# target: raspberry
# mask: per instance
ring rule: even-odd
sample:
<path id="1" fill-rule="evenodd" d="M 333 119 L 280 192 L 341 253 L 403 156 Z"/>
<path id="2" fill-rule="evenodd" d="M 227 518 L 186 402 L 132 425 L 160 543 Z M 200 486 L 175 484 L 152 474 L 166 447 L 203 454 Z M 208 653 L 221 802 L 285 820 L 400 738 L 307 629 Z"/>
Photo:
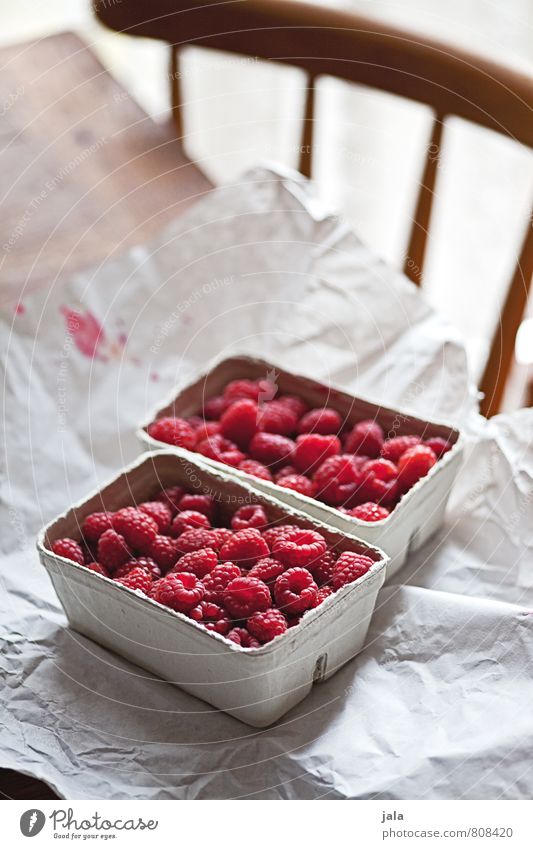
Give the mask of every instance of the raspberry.
<path id="1" fill-rule="evenodd" d="M 203 414 L 206 419 L 213 420 L 218 420 L 227 407 L 228 403 L 227 399 L 221 396 L 215 396 L 206 400 L 203 406 Z"/>
<path id="2" fill-rule="evenodd" d="M 153 580 L 159 579 L 161 576 L 161 571 L 159 567 L 152 558 L 146 557 L 142 557 L 132 560 L 125 563 L 116 570 L 113 577 L 116 579 L 125 577 L 130 574 L 133 569 L 142 568 L 149 572 Z"/>
<path id="3" fill-rule="evenodd" d="M 332 581 L 333 590 L 339 590 L 341 587 L 354 581 L 366 574 L 373 564 L 373 561 L 368 556 L 351 552 L 344 552 L 339 557 L 335 566 Z"/>
<path id="4" fill-rule="evenodd" d="M 400 458 L 398 462 L 398 485 L 402 491 L 406 491 L 412 487 L 420 478 L 425 476 L 437 461 L 436 456 L 432 449 L 422 445 L 416 445 L 406 451 Z"/>
<path id="5" fill-rule="evenodd" d="M 185 510 L 177 514 L 173 521 L 171 529 L 171 534 L 173 537 L 177 537 L 184 532 L 193 528 L 201 528 L 208 529 L 211 527 L 211 523 L 205 514 L 192 510 Z"/>
<path id="6" fill-rule="evenodd" d="M 197 452 L 211 459 L 228 465 L 237 467 L 245 458 L 245 455 L 238 449 L 237 445 L 220 434 L 217 434 L 199 443 L 196 447 Z"/>
<path id="7" fill-rule="evenodd" d="M 239 379 L 229 382 L 226 386 L 223 394 L 225 399 L 231 401 L 242 399 L 247 399 L 257 401 L 260 389 L 258 382 L 246 379 Z"/>
<path id="8" fill-rule="evenodd" d="M 277 484 L 283 479 L 283 477 L 290 476 L 298 474 L 297 470 L 294 466 L 290 465 L 283 466 L 275 475 L 274 479 Z"/>
<path id="9" fill-rule="evenodd" d="M 313 474 L 316 495 L 329 504 L 336 505 L 344 503 L 356 490 L 361 478 L 355 459 L 351 454 L 342 454 L 326 459 Z"/>
<path id="10" fill-rule="evenodd" d="M 248 574 L 249 577 L 253 577 L 258 579 L 269 585 L 273 584 L 277 577 L 285 571 L 287 567 L 273 558 L 265 557 L 258 561 L 252 568 Z"/>
<path id="11" fill-rule="evenodd" d="M 298 421 L 308 410 L 308 406 L 304 400 L 298 396 L 290 395 L 282 395 L 277 399 L 279 403 L 288 406 L 294 413 Z"/>
<path id="12" fill-rule="evenodd" d="M 310 572 L 306 569 L 297 567 L 289 569 L 276 579 L 274 587 L 274 594 L 277 606 L 289 615 L 298 614 L 312 607 L 315 600 L 318 588 Z"/>
<path id="13" fill-rule="evenodd" d="M 367 460 L 362 467 L 362 472 L 373 472 L 376 478 L 385 482 L 389 482 L 396 479 L 398 472 L 396 465 L 392 461 L 382 458 Z"/>
<path id="14" fill-rule="evenodd" d="M 424 445 L 432 450 L 435 454 L 438 459 L 439 459 L 452 448 L 452 444 L 447 441 L 441 437 L 433 437 L 429 439 L 424 441 Z"/>
<path id="15" fill-rule="evenodd" d="M 249 448 L 249 452 L 252 458 L 268 466 L 290 461 L 295 447 L 295 443 L 287 437 L 277 434 L 272 434 L 263 432 L 259 432 L 252 438 Z"/>
<path id="16" fill-rule="evenodd" d="M 348 515 L 367 522 L 373 522 L 381 520 L 385 518 L 389 515 L 388 509 L 373 502 L 366 502 L 355 507 L 348 511 Z"/>
<path id="17" fill-rule="evenodd" d="M 285 564 L 292 567 L 301 567 L 306 566 L 321 556 L 326 550 L 327 546 L 324 537 L 315 530 L 299 529 L 287 532 L 274 541 L 272 551 L 275 558 L 280 560 Z"/>
<path id="18" fill-rule="evenodd" d="M 98 543 L 98 561 L 106 568 L 113 572 L 125 563 L 132 559 L 132 555 L 126 544 L 124 537 L 112 529 L 104 532 L 101 536 Z"/>
<path id="19" fill-rule="evenodd" d="M 147 430 L 149 435 L 156 440 L 172 445 L 190 450 L 194 449 L 196 442 L 196 437 L 194 429 L 183 419 L 179 418 L 166 417 L 157 420 L 149 425 Z"/>
<path id="20" fill-rule="evenodd" d="M 375 458 L 379 456 L 383 445 L 384 435 L 382 428 L 373 420 L 365 420 L 356 424 L 346 438 L 345 447 L 346 452 L 365 456 L 371 458 Z"/>
<path id="21" fill-rule="evenodd" d="M 250 634 L 258 640 L 262 644 L 269 642 L 287 630 L 287 620 L 281 611 L 274 609 L 270 609 L 263 612 L 255 612 L 247 621 L 246 626 Z"/>
<path id="22" fill-rule="evenodd" d="M 288 532 L 295 530 L 300 530 L 299 526 L 292 524 L 281 524 L 270 528 L 263 532 L 262 536 L 270 549 L 272 549 L 274 542 Z"/>
<path id="23" fill-rule="evenodd" d="M 171 573 L 178 572 L 191 572 L 201 579 L 214 569 L 218 563 L 217 553 L 212 548 L 204 548 L 183 555 L 171 570 Z"/>
<path id="24" fill-rule="evenodd" d="M 112 512 L 98 512 L 91 514 L 83 521 L 81 529 L 84 539 L 88 542 L 97 542 L 102 534 L 107 530 L 112 528 Z"/>
<path id="25" fill-rule="evenodd" d="M 157 535 L 151 544 L 147 551 L 148 556 L 153 559 L 163 572 L 168 571 L 175 563 L 179 557 L 179 553 L 177 549 L 177 540 L 161 535 Z"/>
<path id="26" fill-rule="evenodd" d="M 211 529 L 197 528 L 192 528 L 182 533 L 176 541 L 176 547 L 179 554 L 184 554 L 206 548 L 215 548 L 218 542 L 218 538 L 215 531 Z"/>
<path id="27" fill-rule="evenodd" d="M 162 490 L 154 497 L 154 501 L 160 501 L 168 505 L 173 515 L 178 511 L 180 501 L 184 495 L 184 489 L 179 486 L 173 486 Z"/>
<path id="28" fill-rule="evenodd" d="M 153 584 L 150 597 L 161 604 L 179 612 L 186 613 L 192 608 L 197 606 L 203 599 L 205 591 L 201 582 L 190 572 L 183 573 L 173 573 L 162 578 Z"/>
<path id="29" fill-rule="evenodd" d="M 205 494 L 199 494 L 185 493 L 180 499 L 178 505 L 180 511 L 192 510 L 207 516 L 212 523 L 215 517 L 216 507 L 215 501 L 212 496 Z"/>
<path id="30" fill-rule="evenodd" d="M 221 434 L 227 439 L 231 440 L 241 448 L 246 448 L 258 428 L 258 409 L 257 405 L 254 401 L 247 399 L 243 399 L 234 402 L 223 414 L 220 420 L 220 424 Z"/>
<path id="31" fill-rule="evenodd" d="M 307 433 L 297 437 L 296 446 L 294 453 L 294 463 L 299 472 L 308 474 L 312 474 L 330 456 L 339 455 L 341 446 L 339 439 L 333 435 L 324 435 Z"/>
<path id="32" fill-rule="evenodd" d="M 311 410 L 302 417 L 298 426 L 298 431 L 300 434 L 312 432 L 323 435 L 337 434 L 342 425 L 342 419 L 340 415 L 337 411 L 330 408 L 318 408 Z"/>
<path id="33" fill-rule="evenodd" d="M 145 502 L 137 506 L 139 510 L 152 518 L 156 522 L 159 533 L 169 533 L 172 516 L 172 511 L 168 504 L 166 504 L 160 501 L 153 501 L 151 502 Z"/>
<path id="34" fill-rule="evenodd" d="M 279 486 L 289 489 L 312 498 L 315 496 L 316 490 L 315 484 L 303 475 L 296 474 L 294 475 L 284 475 L 278 482 Z"/>
<path id="35" fill-rule="evenodd" d="M 205 440 L 207 440 L 216 434 L 220 434 L 220 423 L 218 422 L 207 421 L 202 423 L 202 425 L 195 430 L 196 436 L 196 446 Z"/>
<path id="36" fill-rule="evenodd" d="M 294 627 L 298 625 L 301 619 L 301 615 L 297 615 L 293 616 L 287 616 L 287 624 L 289 629 Z"/>
<path id="37" fill-rule="evenodd" d="M 328 550 L 322 555 L 310 563 L 307 567 L 311 573 L 316 583 L 320 587 L 331 582 L 335 565 L 337 558 L 334 552 Z"/>
<path id="38" fill-rule="evenodd" d="M 236 532 L 232 537 L 225 542 L 220 551 L 220 560 L 225 561 L 231 561 L 246 568 L 250 568 L 261 558 L 268 556 L 269 549 L 267 544 L 257 529 L 253 528 L 249 528 L 244 530 Z"/>
<path id="39" fill-rule="evenodd" d="M 210 546 L 216 551 L 218 552 L 227 541 L 229 539 L 233 536 L 233 531 L 228 528 L 214 528 L 212 530 L 213 540 Z"/>
<path id="40" fill-rule="evenodd" d="M 385 498 L 392 484 L 384 482 L 377 477 L 373 471 L 369 470 L 362 473 L 359 487 L 347 506 L 352 507 L 365 502 L 381 502 L 382 499 Z"/>
<path id="41" fill-rule="evenodd" d="M 189 416 L 185 419 L 190 426 L 196 431 L 204 425 L 204 419 L 200 416 L 197 415 L 193 416 Z"/>
<path id="42" fill-rule="evenodd" d="M 209 573 L 205 577 L 203 581 L 205 592 L 205 599 L 216 604 L 222 604 L 224 591 L 230 582 L 237 578 L 241 577 L 241 572 L 239 567 L 232 563 L 227 562 L 218 565 Z"/>
<path id="43" fill-rule="evenodd" d="M 260 643 L 248 632 L 247 628 L 237 627 L 231 630 L 226 636 L 226 638 L 243 648 L 260 648 Z"/>
<path id="44" fill-rule="evenodd" d="M 231 615 L 237 619 L 245 619 L 249 617 L 254 613 L 268 609 L 271 605 L 272 600 L 268 586 L 256 578 L 244 577 L 239 577 L 231 581 L 223 592 L 223 597 L 224 605 Z"/>
<path id="45" fill-rule="evenodd" d="M 203 625 L 207 630 L 215 632 L 225 636 L 230 630 L 231 626 L 230 620 L 221 607 L 215 603 L 203 600 L 200 604 L 188 611 L 188 616 L 198 623 Z"/>
<path id="46" fill-rule="evenodd" d="M 314 608 L 318 607 L 324 600 L 335 593 L 332 588 L 328 586 L 324 586 L 318 590 L 316 595 L 315 600 L 312 606 Z"/>
<path id="47" fill-rule="evenodd" d="M 268 519 L 264 509 L 261 505 L 242 505 L 234 514 L 231 520 L 231 526 L 233 530 L 240 531 L 249 528 L 255 528 L 260 530 L 268 526 Z"/>
<path id="48" fill-rule="evenodd" d="M 115 512 L 113 519 L 113 528 L 124 537 L 128 546 L 145 551 L 150 545 L 158 534 L 158 526 L 154 519 L 145 513 L 133 507 L 127 507 Z"/>
<path id="49" fill-rule="evenodd" d="M 124 586 L 134 590 L 138 590 L 145 594 L 148 593 L 152 585 L 152 577 L 148 571 L 141 567 L 136 567 L 123 577 L 115 578 L 116 582 Z"/>
<path id="50" fill-rule="evenodd" d="M 393 509 L 400 499 L 402 493 L 398 485 L 397 480 L 396 480 L 386 484 L 386 490 L 379 499 L 380 505 L 386 507 L 389 511 Z"/>
<path id="51" fill-rule="evenodd" d="M 410 448 L 420 443 L 420 438 L 413 435 L 408 435 L 404 436 L 400 436 L 389 439 L 384 442 L 381 451 L 381 456 L 397 464 L 402 454 Z"/>
<path id="52" fill-rule="evenodd" d="M 242 471 L 264 480 L 271 481 L 273 480 L 271 473 L 262 463 L 252 459 L 246 459 L 239 464 L 238 469 Z"/>
<path id="53" fill-rule="evenodd" d="M 75 540 L 68 538 L 64 538 L 55 541 L 51 546 L 52 550 L 55 554 L 70 560 L 80 565 L 84 565 L 85 561 L 84 555 L 81 546 Z"/>
<path id="54" fill-rule="evenodd" d="M 85 565 L 88 569 L 106 577 L 109 577 L 109 573 L 107 569 L 106 569 L 100 564 L 94 561 L 86 564 Z"/>
<path id="55" fill-rule="evenodd" d="M 296 429 L 298 421 L 297 417 L 293 409 L 288 405 L 279 401 L 272 401 L 267 403 L 260 409 L 258 417 L 258 426 L 259 430 L 269 433 L 290 436 Z"/>

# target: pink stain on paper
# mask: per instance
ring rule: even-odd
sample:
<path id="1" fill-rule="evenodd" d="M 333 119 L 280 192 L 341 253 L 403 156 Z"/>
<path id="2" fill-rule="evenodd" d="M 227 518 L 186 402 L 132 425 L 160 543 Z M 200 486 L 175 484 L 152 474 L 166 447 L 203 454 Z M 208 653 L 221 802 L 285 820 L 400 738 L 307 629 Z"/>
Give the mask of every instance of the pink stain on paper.
<path id="1" fill-rule="evenodd" d="M 85 356 L 94 360 L 107 361 L 114 358 L 119 358 L 122 354 L 127 342 L 127 334 L 121 330 L 115 339 L 108 338 L 103 326 L 89 310 L 72 308 L 61 305 L 60 310 L 66 321 L 67 331 L 71 336 L 76 348 Z"/>

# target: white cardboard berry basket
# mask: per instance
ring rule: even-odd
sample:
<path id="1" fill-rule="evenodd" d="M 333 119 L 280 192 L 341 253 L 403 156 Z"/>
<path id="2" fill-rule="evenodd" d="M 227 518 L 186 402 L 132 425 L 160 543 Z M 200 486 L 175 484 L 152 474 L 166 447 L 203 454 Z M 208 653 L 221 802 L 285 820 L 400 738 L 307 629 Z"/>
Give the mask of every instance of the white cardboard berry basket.
<path id="1" fill-rule="evenodd" d="M 203 700 L 253 726 L 262 727 L 272 724 L 307 695 L 314 683 L 325 680 L 362 649 L 379 590 L 384 581 L 387 558 L 383 552 L 348 534 L 344 534 L 199 461 L 168 451 L 142 455 L 102 489 L 85 498 L 41 530 L 37 543 L 40 559 L 47 570 L 72 628 Z M 299 624 L 259 649 L 244 649 L 208 631 L 194 621 L 92 571 L 51 552 L 53 541 L 65 537 L 79 538 L 81 524 L 89 513 L 104 509 L 112 510 L 150 498 L 159 488 L 179 484 L 195 492 L 206 492 L 217 498 L 221 515 L 233 513 L 241 504 L 262 503 L 272 523 L 288 521 L 317 530 L 339 551 L 354 551 L 367 554 L 375 561 L 368 573 L 325 600 L 317 609 L 307 612 Z"/>
<path id="2" fill-rule="evenodd" d="M 215 361 L 211 367 L 183 386 L 175 388 L 168 399 L 153 411 L 136 433 L 146 450 L 159 450 L 164 444 L 148 435 L 146 428 L 156 418 L 171 415 L 188 417 L 199 413 L 204 400 L 220 393 L 229 381 L 241 378 L 256 379 L 274 375 L 279 394 L 298 394 L 312 407 L 328 406 L 339 411 L 346 426 L 364 419 L 375 419 L 390 436 L 414 434 L 428 438 L 438 436 L 446 439 L 454 445 L 435 466 L 405 494 L 388 517 L 377 522 L 366 522 L 346 515 L 336 508 L 210 459 L 204 459 L 210 465 L 250 484 L 316 519 L 382 548 L 391 559 L 386 573 L 389 580 L 400 569 L 410 552 L 421 547 L 441 525 L 451 488 L 462 459 L 462 438 L 460 432 L 449 424 L 419 418 L 401 410 L 388 408 L 348 393 L 336 386 L 328 385 L 288 371 L 270 362 L 246 356 L 236 356 Z M 200 455 L 175 447 L 177 453 L 192 458 Z"/>

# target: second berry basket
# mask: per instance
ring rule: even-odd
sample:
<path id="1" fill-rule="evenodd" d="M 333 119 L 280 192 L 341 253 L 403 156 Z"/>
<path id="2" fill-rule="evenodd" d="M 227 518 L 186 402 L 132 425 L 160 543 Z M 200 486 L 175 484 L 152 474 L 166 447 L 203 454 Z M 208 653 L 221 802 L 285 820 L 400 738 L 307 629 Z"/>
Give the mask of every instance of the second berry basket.
<path id="1" fill-rule="evenodd" d="M 379 590 L 384 581 L 388 558 L 381 550 L 349 534 L 344 534 L 200 461 L 166 451 L 142 456 L 103 488 L 69 509 L 40 532 L 37 545 L 41 561 L 49 575 L 72 628 L 199 698 L 253 726 L 264 727 L 272 724 L 307 695 L 314 684 L 330 677 L 362 649 Z M 258 648 L 243 648 L 184 615 L 148 597 L 140 590 L 122 584 L 68 558 L 51 550 L 59 540 L 81 538 L 80 531 L 86 517 L 103 510 L 111 511 L 150 500 L 159 489 L 178 485 L 193 493 L 210 495 L 222 517 L 232 516 L 237 508 L 253 504 L 262 505 L 270 526 L 288 523 L 320 533 L 328 546 L 340 554 L 347 552 L 368 556 L 372 563 L 364 575 L 341 587 L 318 606 L 307 611 L 298 624 Z"/>

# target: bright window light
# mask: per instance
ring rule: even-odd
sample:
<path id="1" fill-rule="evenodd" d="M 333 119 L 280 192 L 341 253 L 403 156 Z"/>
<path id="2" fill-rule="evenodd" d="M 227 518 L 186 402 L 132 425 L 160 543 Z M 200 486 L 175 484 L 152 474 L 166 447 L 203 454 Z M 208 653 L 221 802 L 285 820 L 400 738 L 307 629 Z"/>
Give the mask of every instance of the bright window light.
<path id="1" fill-rule="evenodd" d="M 515 354 L 517 362 L 524 365 L 528 365 L 533 364 L 533 317 L 523 321 L 519 328 L 516 338 L 515 349 Z"/>

